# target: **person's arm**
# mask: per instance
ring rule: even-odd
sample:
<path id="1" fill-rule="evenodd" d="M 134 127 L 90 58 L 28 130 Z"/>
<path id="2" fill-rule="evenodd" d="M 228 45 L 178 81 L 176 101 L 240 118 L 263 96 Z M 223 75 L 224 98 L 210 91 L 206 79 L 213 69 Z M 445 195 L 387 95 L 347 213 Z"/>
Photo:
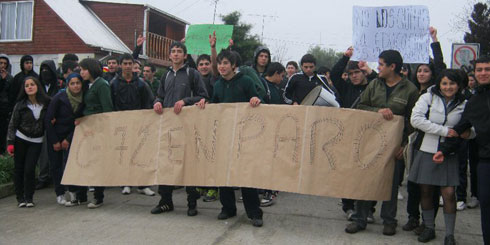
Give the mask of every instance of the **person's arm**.
<path id="1" fill-rule="evenodd" d="M 193 88 L 193 96 L 191 97 L 186 97 L 182 99 L 184 101 L 185 105 L 192 105 L 198 102 L 202 99 L 204 98 L 205 99 L 209 98 L 206 88 L 205 84 L 200 73 L 196 70 L 192 69 L 188 72 L 192 72 L 194 73 L 193 77 L 193 81 L 190 81 L 194 84 L 190 87 Z"/>
<path id="2" fill-rule="evenodd" d="M 151 89 L 147 83 L 141 80 L 139 82 L 143 84 L 142 91 L 141 101 L 142 109 L 152 109 L 153 107 L 153 102 L 155 98 L 154 99 L 153 93 L 151 90 Z"/>
<path id="3" fill-rule="evenodd" d="M 142 49 L 144 43 L 146 39 L 146 37 L 144 37 L 141 35 L 139 35 L 136 42 L 136 46 L 132 54 L 133 59 L 138 59 Z"/>
<path id="4" fill-rule="evenodd" d="M 427 119 L 426 116 L 429 109 L 429 105 L 431 104 L 431 100 L 432 94 L 430 93 L 424 93 L 419 99 L 416 103 L 414 107 L 410 118 L 410 122 L 413 127 L 418 129 L 426 133 L 440 135 L 438 136 L 446 137 L 449 131 L 449 127 L 434 123 Z"/>
<path id="5" fill-rule="evenodd" d="M 256 86 L 255 86 L 253 81 L 251 78 L 244 76 L 245 78 L 249 80 L 246 88 L 247 96 L 249 99 L 249 100 L 255 97 L 259 99 L 262 102 L 264 102 L 264 100 L 262 96 L 259 93 Z"/>
<path id="6" fill-rule="evenodd" d="M 211 49 L 211 61 L 213 76 L 218 76 L 219 74 L 219 72 L 217 66 L 217 59 L 216 40 L 216 34 L 214 31 L 212 35 L 209 35 L 209 41 Z"/>
<path id="7" fill-rule="evenodd" d="M 14 144 L 15 136 L 17 129 L 20 123 L 20 115 L 18 110 L 19 104 L 18 102 L 14 107 L 11 119 L 10 120 L 8 128 L 7 141 L 8 145 L 12 145 Z"/>
<path id="8" fill-rule="evenodd" d="M 357 107 L 357 109 L 365 110 L 369 111 L 378 112 L 378 111 L 383 108 L 372 106 L 371 99 L 375 92 L 375 87 L 376 83 L 371 83 L 366 87 L 365 91 L 362 92 L 360 97 L 360 101 Z"/>
<path id="9" fill-rule="evenodd" d="M 344 89 L 347 85 L 347 81 L 342 80 L 342 75 L 350 59 L 351 52 L 350 53 L 348 49 L 344 54 L 342 58 L 338 60 L 338 61 L 333 67 L 331 71 L 330 77 L 332 81 L 334 86 L 343 94 Z"/>
<path id="10" fill-rule="evenodd" d="M 294 96 L 295 82 L 296 84 L 295 77 L 298 75 L 292 75 L 286 85 L 284 93 L 283 92 L 284 101 L 288 104 L 301 103 L 294 100 Z"/>
<path id="11" fill-rule="evenodd" d="M 55 144 L 60 142 L 60 140 L 56 134 L 52 120 L 55 119 L 56 112 L 59 110 L 59 96 L 54 96 L 49 105 L 47 109 L 46 114 L 44 120 L 44 125 L 45 125 L 48 142 Z"/>
<path id="12" fill-rule="evenodd" d="M 429 30 L 431 37 L 432 40 L 431 47 L 433 53 L 434 61 L 434 70 L 435 68 L 434 74 L 435 72 L 434 77 L 437 77 L 442 71 L 443 70 L 447 68 L 446 64 L 445 64 L 443 59 L 443 55 L 440 43 L 438 40 L 437 35 L 437 29 L 430 26 Z"/>
<path id="13" fill-rule="evenodd" d="M 102 111 L 105 112 L 111 112 L 114 110 L 111 93 L 111 89 L 108 84 L 105 83 L 101 83 L 98 88 L 97 93 L 99 101 L 102 107 Z"/>

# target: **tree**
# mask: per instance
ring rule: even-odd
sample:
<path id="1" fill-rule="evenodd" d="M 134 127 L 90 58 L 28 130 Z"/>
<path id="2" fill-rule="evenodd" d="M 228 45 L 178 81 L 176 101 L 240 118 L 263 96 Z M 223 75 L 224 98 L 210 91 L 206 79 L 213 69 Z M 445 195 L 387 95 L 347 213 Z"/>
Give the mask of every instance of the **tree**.
<path id="1" fill-rule="evenodd" d="M 485 55 L 490 55 L 490 9 L 486 3 L 476 3 L 473 7 L 473 11 L 471 14 L 471 19 L 468 20 L 469 32 L 465 32 L 464 41 L 467 43 L 480 43 L 480 54 Z"/>
<path id="2" fill-rule="evenodd" d="M 241 12 L 235 11 L 231 13 L 220 17 L 225 25 L 233 25 L 234 27 L 233 31 L 232 38 L 234 42 L 233 50 L 238 52 L 241 56 L 243 62 L 248 61 L 253 61 L 254 52 L 257 47 L 261 45 L 261 43 L 258 36 L 250 34 L 251 28 L 252 30 L 252 25 L 243 23 L 240 22 Z"/>
<path id="3" fill-rule="evenodd" d="M 321 47 L 318 44 L 317 46 L 311 47 L 308 51 L 309 54 L 311 54 L 316 58 L 317 62 L 316 67 L 325 66 L 331 69 L 340 58 L 342 58 L 343 54 L 342 52 L 338 52 L 333 49 L 329 48 L 326 50 Z"/>

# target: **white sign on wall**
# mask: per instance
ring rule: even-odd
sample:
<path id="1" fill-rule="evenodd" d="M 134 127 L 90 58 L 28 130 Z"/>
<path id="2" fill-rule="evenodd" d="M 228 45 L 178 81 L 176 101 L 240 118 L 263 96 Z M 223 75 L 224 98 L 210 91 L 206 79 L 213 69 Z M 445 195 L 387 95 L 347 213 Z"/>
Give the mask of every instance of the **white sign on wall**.
<path id="1" fill-rule="evenodd" d="M 426 6 L 399 6 L 369 7 L 353 6 L 353 41 L 354 53 L 353 60 L 362 60 L 370 62 L 377 62 L 379 54 L 383 51 L 391 49 L 398 50 L 401 54 L 405 63 L 429 63 L 430 44 L 429 23 L 430 25 L 429 11 Z"/>
<path id="2" fill-rule="evenodd" d="M 453 43 L 452 46 L 452 57 L 451 68 L 458 69 L 462 67 L 463 66 L 471 66 L 470 62 L 475 60 L 478 59 L 479 55 L 479 51 L 480 45 L 479 43 Z"/>

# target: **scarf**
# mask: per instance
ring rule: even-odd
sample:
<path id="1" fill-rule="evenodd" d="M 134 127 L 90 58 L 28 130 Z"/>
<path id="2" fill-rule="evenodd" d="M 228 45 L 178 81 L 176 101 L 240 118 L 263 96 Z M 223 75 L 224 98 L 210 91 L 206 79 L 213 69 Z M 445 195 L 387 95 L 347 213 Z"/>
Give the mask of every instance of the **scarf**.
<path id="1" fill-rule="evenodd" d="M 80 104 L 81 102 L 82 104 L 83 92 L 81 92 L 77 95 L 73 95 L 68 88 L 67 90 L 66 88 L 66 94 L 67 92 L 68 99 L 72 107 L 74 113 L 76 112 Z"/>

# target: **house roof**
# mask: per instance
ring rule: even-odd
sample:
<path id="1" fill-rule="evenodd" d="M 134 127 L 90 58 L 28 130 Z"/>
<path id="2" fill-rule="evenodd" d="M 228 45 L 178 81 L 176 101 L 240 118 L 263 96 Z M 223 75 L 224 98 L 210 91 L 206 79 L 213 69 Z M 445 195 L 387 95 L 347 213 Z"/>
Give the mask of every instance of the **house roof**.
<path id="1" fill-rule="evenodd" d="M 73 30 L 75 34 L 79 36 L 84 43 L 92 47 L 100 48 L 103 50 L 119 53 L 131 53 L 131 51 L 104 23 L 92 11 L 77 0 L 44 0 L 68 26 Z"/>
<path id="2" fill-rule="evenodd" d="M 133 0 L 79 0 L 82 2 L 98 2 L 107 3 L 124 4 L 141 5 L 151 9 L 172 19 L 183 24 L 190 25 L 190 23 L 180 18 L 162 10 L 153 6 L 149 4 L 143 3 Z"/>

